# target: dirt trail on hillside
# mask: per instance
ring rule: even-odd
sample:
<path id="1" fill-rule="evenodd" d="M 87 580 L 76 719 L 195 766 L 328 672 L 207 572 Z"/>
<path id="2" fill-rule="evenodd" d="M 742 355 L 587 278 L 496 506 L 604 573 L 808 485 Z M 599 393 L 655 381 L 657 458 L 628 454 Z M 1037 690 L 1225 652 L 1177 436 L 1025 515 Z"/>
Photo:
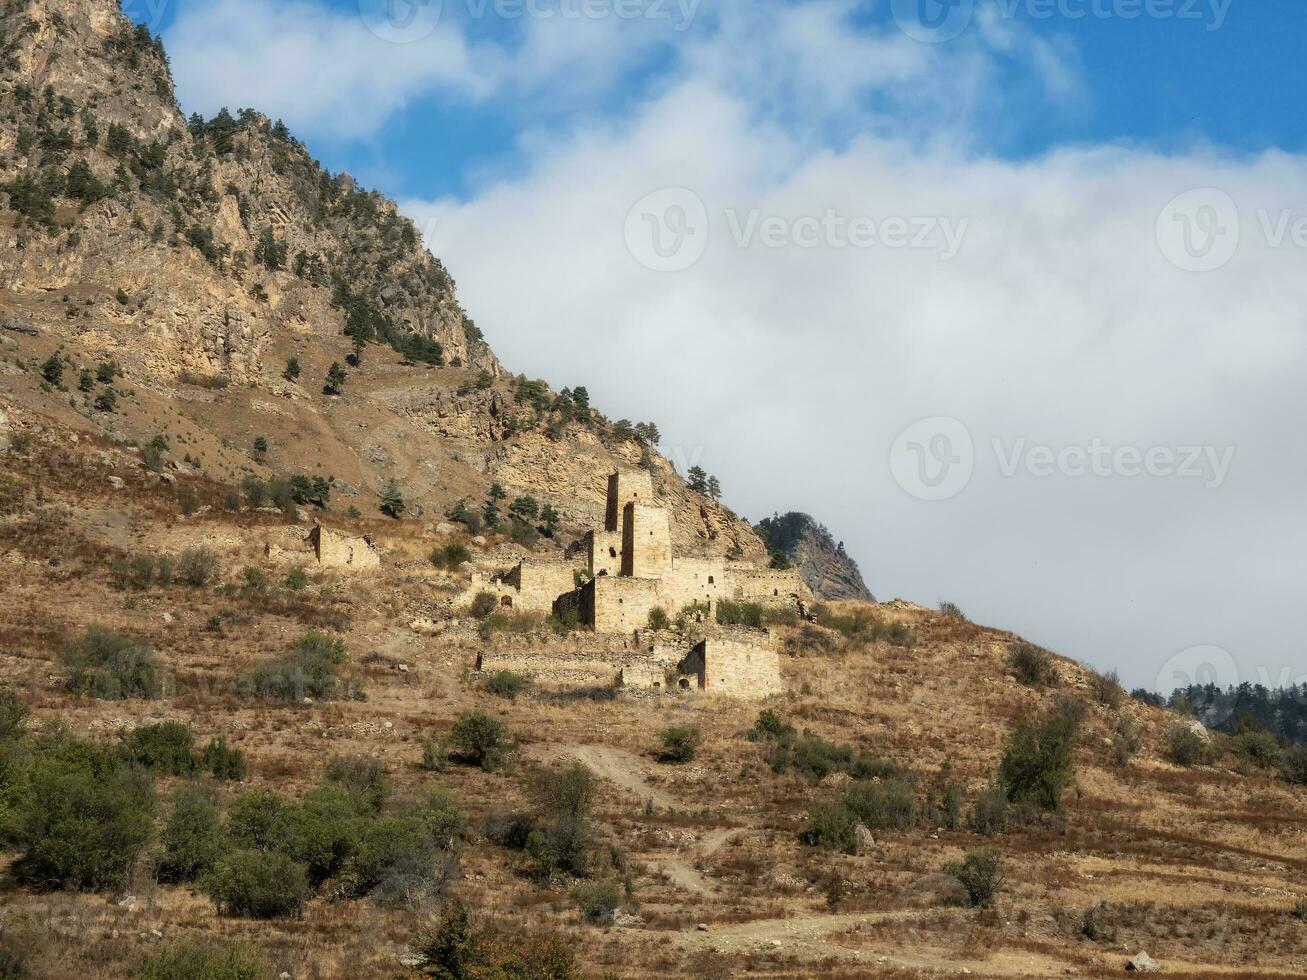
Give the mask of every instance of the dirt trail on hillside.
<path id="1" fill-rule="evenodd" d="M 674 796 L 652 785 L 645 776 L 650 769 L 649 763 L 634 753 L 606 746 L 583 745 L 567 747 L 554 746 L 544 750 L 546 758 L 576 758 L 599 777 L 663 809 L 684 809 L 685 805 Z M 734 835 L 745 828 L 726 827 L 710 830 L 685 854 L 660 854 L 648 862 L 666 875 L 667 879 L 680 888 L 699 894 L 710 892 L 714 887 L 713 883 L 693 866 L 694 859 L 710 856 L 718 850 Z"/>

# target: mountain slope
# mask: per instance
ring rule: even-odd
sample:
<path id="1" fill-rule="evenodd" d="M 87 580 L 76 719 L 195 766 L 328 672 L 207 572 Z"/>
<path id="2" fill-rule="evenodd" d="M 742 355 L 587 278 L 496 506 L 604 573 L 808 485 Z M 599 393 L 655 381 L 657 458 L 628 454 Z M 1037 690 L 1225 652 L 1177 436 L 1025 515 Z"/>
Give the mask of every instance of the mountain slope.
<path id="1" fill-rule="evenodd" d="M 244 475 L 306 472 L 331 481 L 338 504 L 373 513 L 388 480 L 399 480 L 412 516 L 438 516 L 462 498 L 476 511 L 496 480 L 513 496 L 530 495 L 560 513 L 564 535 L 593 524 L 601 513 L 605 474 L 617 465 L 645 465 L 673 506 L 678 549 L 765 561 L 765 549 L 746 523 L 702 494 L 691 492 L 656 448 L 656 430 L 604 418 L 583 395 L 507 375 L 456 297 L 453 280 L 392 202 L 320 167 L 281 125 L 251 111 L 185 120 L 176 105 L 165 52 L 146 30 L 134 27 L 112 0 L 18 0 L 0 11 L 0 311 L 36 332 L 10 334 L 24 356 L 40 362 L 59 349 L 72 374 L 112 361 L 130 398 L 97 409 L 97 390 L 56 397 L 16 382 L 13 394 L 70 424 L 126 442 L 179 437 L 197 448 L 188 454 L 213 478 L 237 483 Z M 334 396 L 323 391 L 328 370 L 358 353 Z M 270 449 L 253 452 L 256 438 Z"/>

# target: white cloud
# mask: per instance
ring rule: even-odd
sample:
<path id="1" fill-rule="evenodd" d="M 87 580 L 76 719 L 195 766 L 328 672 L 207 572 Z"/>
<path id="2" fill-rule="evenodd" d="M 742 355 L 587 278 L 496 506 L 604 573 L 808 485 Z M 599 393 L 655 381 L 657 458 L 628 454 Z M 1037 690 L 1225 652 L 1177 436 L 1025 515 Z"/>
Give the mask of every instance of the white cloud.
<path id="1" fill-rule="evenodd" d="M 1250 679 L 1299 657 L 1281 628 L 1306 571 L 1299 491 L 1307 473 L 1295 431 L 1307 402 L 1299 382 L 1307 348 L 1298 311 L 1307 304 L 1302 251 L 1270 249 L 1254 230 L 1256 208 L 1280 209 L 1307 193 L 1304 161 L 1278 154 L 1238 161 L 1201 150 L 1173 157 L 1119 148 L 1070 150 L 1018 165 L 966 153 L 955 140 L 930 148 L 869 135 L 838 151 L 810 152 L 804 139 L 766 120 L 756 105 L 707 73 L 690 76 L 620 125 L 605 124 L 539 144 L 529 174 L 486 187 L 468 201 L 407 202 L 408 212 L 434 219 L 434 248 L 456 272 L 463 298 L 509 365 L 564 385 L 585 384 L 610 415 L 657 420 L 671 458 L 694 456 L 724 480 L 729 502 L 755 520 L 774 509 L 808 509 L 845 538 L 878 595 L 955 599 L 980 620 L 1026 631 L 1036 639 L 1150 685 L 1169 656 L 1199 642 L 1227 646 Z M 1027 444 L 1235 447 L 1230 478 L 1217 490 L 1183 479 L 1002 476 L 990 441 Z M 964 248 L 951 262 L 923 249 L 737 247 L 725 211 L 753 209 L 790 219 L 806 215 L 941 217 L 968 222 Z M 1179 192 L 1208 184 L 1228 189 L 1243 209 L 1245 241 L 1228 267 L 1205 275 L 1181 272 L 1160 251 L 1153 228 L 1165 204 Z M 891 479 L 886 457 L 898 431 L 921 417 L 961 418 L 977 441 L 978 467 L 969 489 L 950 501 L 923 504 Z M 647 192 L 669 186 L 692 188 L 707 205 L 712 231 L 706 255 L 684 273 L 654 273 L 637 264 L 623 245 L 625 214 Z"/>
<path id="2" fill-rule="evenodd" d="M 189 110 L 211 115 L 223 106 L 248 106 L 285 120 L 298 134 L 340 140 L 367 138 L 413 99 L 436 88 L 451 98 L 482 98 L 494 88 L 457 28 L 440 23 L 421 41 L 394 44 L 373 33 L 358 12 L 337 14 L 311 2 L 264 3 L 257 0 L 223 0 L 209 5 L 184 5 L 165 35 L 180 98 Z"/>
<path id="3" fill-rule="evenodd" d="M 483 183 L 468 199 L 406 203 L 458 280 L 464 301 L 508 365 L 563 385 L 585 384 L 610 415 L 658 421 L 669 457 L 699 462 L 722 478 L 729 502 L 755 520 L 774 509 L 808 509 L 846 540 L 878 595 L 957 600 L 973 615 L 1151 685 L 1172 653 L 1205 642 L 1229 647 L 1249 680 L 1278 680 L 1281 665 L 1305 667 L 1281 626 L 1297 608 L 1307 563 L 1300 492 L 1307 475 L 1297 421 L 1304 416 L 1303 249 L 1269 247 L 1256 218 L 1307 198 L 1307 166 L 1288 154 L 1236 160 L 1204 146 L 1170 157 L 1139 149 L 1088 146 L 1017 164 L 984 156 L 989 134 L 1023 111 L 1078 112 L 1092 105 L 1074 45 L 986 17 L 957 41 L 931 46 L 860 24 L 841 0 L 705 6 L 684 33 L 659 23 L 530 19 L 475 44 L 456 16 L 420 44 L 376 46 L 353 20 L 303 3 L 287 7 L 223 0 L 203 11 L 185 12 L 168 37 L 187 105 L 254 104 L 286 117 L 303 135 L 361 139 L 419 96 L 492 101 L 511 119 L 539 121 L 519 134 L 523 171 Z M 1004 444 L 1234 447 L 1231 475 L 1217 490 L 1183 479 L 1002 476 L 990 441 Z M 946 262 L 932 249 L 736 246 L 729 211 L 794 222 L 806 218 L 935 219 L 966 230 L 959 255 Z M 887 454 L 898 433 L 915 420 L 944 414 L 964 421 L 977 443 L 977 472 L 960 496 L 935 504 L 913 499 L 892 480 Z M 1154 236 L 1159 214 L 1179 192 L 1220 186 L 1238 202 L 1244 241 L 1224 269 L 1186 274 L 1170 263 Z M 708 251 L 681 273 L 651 273 L 626 250 L 627 212 L 646 194 L 668 186 L 693 190 L 710 215 Z"/>

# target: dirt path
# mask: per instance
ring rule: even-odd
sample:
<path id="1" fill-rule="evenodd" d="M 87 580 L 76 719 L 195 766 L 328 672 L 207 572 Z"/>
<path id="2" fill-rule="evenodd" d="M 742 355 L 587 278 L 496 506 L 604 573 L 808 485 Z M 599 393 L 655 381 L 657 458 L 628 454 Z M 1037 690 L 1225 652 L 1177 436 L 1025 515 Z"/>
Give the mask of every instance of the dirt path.
<path id="1" fill-rule="evenodd" d="M 576 758 L 599 777 L 620 787 L 637 796 L 643 801 L 651 801 L 657 806 L 667 809 L 679 807 L 681 803 L 673 796 L 653 786 L 644 778 L 643 773 L 648 767 L 648 762 L 631 752 L 605 746 L 583 745 L 579 746 L 552 746 L 545 750 L 546 757 L 554 759 Z"/>
<path id="2" fill-rule="evenodd" d="M 954 951 L 912 944 L 907 949 L 896 946 L 884 949 L 858 947 L 855 934 L 861 926 L 912 921 L 922 915 L 922 910 L 905 909 L 893 911 L 838 914 L 811 914 L 779 919 L 767 919 L 683 932 L 676 936 L 677 943 L 687 950 L 713 950 L 725 953 L 769 951 L 806 960 L 835 958 L 859 961 L 878 967 L 922 970 L 953 975 L 975 973 L 1021 976 L 1063 976 L 1068 963 L 1048 956 L 1020 951 L 1000 951 L 984 960 L 957 956 Z M 835 933 L 848 934 L 852 942 L 838 942 Z"/>
<path id="3" fill-rule="evenodd" d="M 650 767 L 647 761 L 631 752 L 606 746 L 585 745 L 566 747 L 549 747 L 543 753 L 546 758 L 559 759 L 574 758 L 581 762 L 599 777 L 624 789 L 642 800 L 664 809 L 682 809 L 685 805 L 672 795 L 652 785 L 644 776 Z M 660 854 L 646 862 L 660 871 L 676 886 L 697 894 L 709 893 L 713 888 L 713 883 L 693 866 L 694 860 L 711 855 L 721 848 L 730 837 L 743 829 L 738 827 L 714 828 L 704 836 L 686 853 Z"/>

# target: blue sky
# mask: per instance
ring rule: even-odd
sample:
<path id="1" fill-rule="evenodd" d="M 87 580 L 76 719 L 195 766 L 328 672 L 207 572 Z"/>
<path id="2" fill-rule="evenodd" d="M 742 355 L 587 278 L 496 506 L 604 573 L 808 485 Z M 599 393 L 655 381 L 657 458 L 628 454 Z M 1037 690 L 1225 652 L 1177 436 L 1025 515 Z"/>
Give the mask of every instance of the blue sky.
<path id="1" fill-rule="evenodd" d="M 1307 8 L 1290 0 L 1238 4 L 1227 0 L 1174 0 L 1158 8 L 1165 16 L 1126 16 L 1132 9 L 1144 9 L 1143 0 L 1064 0 L 1042 6 L 1039 0 L 1005 0 L 1005 19 L 1056 47 L 1080 78 L 1076 95 L 1052 107 L 1039 97 L 1040 80 L 1023 59 L 996 57 L 994 67 L 1003 96 L 979 114 L 978 150 L 1006 158 L 1028 158 L 1058 146 L 1120 142 L 1183 150 L 1203 140 L 1237 152 L 1302 148 L 1307 129 L 1303 100 L 1284 96 L 1307 89 L 1307 65 L 1298 43 L 1307 28 Z M 525 130 L 563 128 L 597 113 L 617 113 L 659 87 L 679 66 L 670 52 L 712 29 L 712 5 L 705 1 L 687 30 L 659 30 L 652 46 L 632 57 L 604 89 L 574 102 L 527 109 L 511 94 L 470 101 L 462 94 L 418 89 L 377 130 L 356 136 L 317 131 L 310 118 L 298 127 L 328 167 L 347 170 L 397 197 L 466 194 L 489 174 L 510 173 L 524 165 L 519 141 Z M 469 0 L 445 0 L 441 19 L 460 26 L 471 43 L 485 42 L 510 50 L 521 43 L 526 18 L 493 16 L 469 17 Z M 168 35 L 176 23 L 212 6 L 188 0 L 126 0 L 128 13 Z M 847 23 L 859 30 L 893 34 L 897 28 L 888 1 L 849 5 Z M 347 19 L 359 19 L 360 0 L 320 0 L 302 6 Z M 832 126 L 822 135 L 836 147 L 858 132 L 856 119 L 847 127 Z M 183 85 L 182 99 L 210 109 L 212 91 L 191 92 Z M 276 108 L 279 94 L 268 90 L 255 108 Z"/>
<path id="2" fill-rule="evenodd" d="M 957 602 L 977 621 L 1003 626 L 1144 686 L 1170 688 L 1206 664 L 1219 682 L 1307 683 L 1307 658 L 1293 632 L 1307 575 L 1307 452 L 1303 451 L 1307 361 L 1307 178 L 1302 103 L 1306 9 L 1294 0 L 950 0 L 904 0 L 647 1 L 681 18 L 616 17 L 632 0 L 537 0 L 588 4 L 593 16 L 468 17 L 467 12 L 518 0 L 444 0 L 441 16 L 391 0 L 417 19 L 377 19 L 383 0 L 181 0 L 160 19 L 186 111 L 251 106 L 285 120 L 325 164 L 395 197 L 457 279 L 460 298 L 510 370 L 588 390 L 608 415 L 659 423 L 665 454 L 683 470 L 698 463 L 722 480 L 726 502 L 750 519 L 794 508 L 812 513 L 846 543 L 878 597 Z M 916 3 L 943 15 L 924 30 Z"/>

